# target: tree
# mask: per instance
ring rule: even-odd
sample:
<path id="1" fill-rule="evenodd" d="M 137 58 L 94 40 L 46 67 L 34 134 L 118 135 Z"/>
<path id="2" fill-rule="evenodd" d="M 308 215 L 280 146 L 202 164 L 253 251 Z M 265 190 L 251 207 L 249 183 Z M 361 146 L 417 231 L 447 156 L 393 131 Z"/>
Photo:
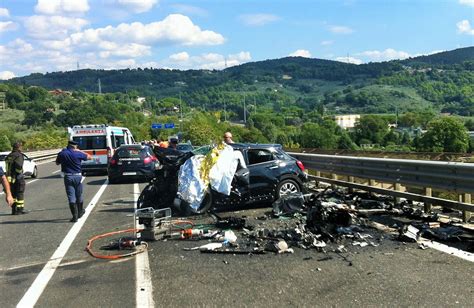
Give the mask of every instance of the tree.
<path id="1" fill-rule="evenodd" d="M 432 120 L 428 125 L 428 130 L 421 138 L 419 147 L 423 150 L 437 152 L 458 152 L 465 153 L 469 147 L 469 136 L 465 127 L 461 121 L 453 117 L 445 117 Z"/>
<path id="2" fill-rule="evenodd" d="M 0 151 L 7 151 L 11 150 L 11 143 L 7 135 L 1 135 L 0 138 Z"/>
<path id="3" fill-rule="evenodd" d="M 362 139 L 370 140 L 370 143 L 381 144 L 385 136 L 388 132 L 388 122 L 381 117 L 373 115 L 367 115 L 362 117 L 358 123 L 356 123 L 354 133 L 355 141 L 360 145 Z"/>

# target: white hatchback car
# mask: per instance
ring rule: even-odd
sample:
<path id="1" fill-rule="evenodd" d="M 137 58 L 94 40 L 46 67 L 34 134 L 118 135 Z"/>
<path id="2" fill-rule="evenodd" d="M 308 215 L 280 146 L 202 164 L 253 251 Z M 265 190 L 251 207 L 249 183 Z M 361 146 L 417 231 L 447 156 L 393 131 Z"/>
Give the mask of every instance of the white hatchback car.
<path id="1" fill-rule="evenodd" d="M 23 154 L 24 158 L 24 163 L 23 168 L 25 177 L 26 176 L 30 176 L 35 179 L 38 175 L 38 171 L 36 162 L 27 156 L 28 155 Z M 7 156 L 10 152 L 0 152 L 0 166 L 5 172 L 5 160 Z"/>

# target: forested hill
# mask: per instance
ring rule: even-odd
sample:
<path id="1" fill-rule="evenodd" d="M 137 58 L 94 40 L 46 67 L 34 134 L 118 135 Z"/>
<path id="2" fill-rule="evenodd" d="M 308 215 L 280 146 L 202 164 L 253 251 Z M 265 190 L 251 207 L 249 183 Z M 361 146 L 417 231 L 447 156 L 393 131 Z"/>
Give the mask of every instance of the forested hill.
<path id="1" fill-rule="evenodd" d="M 284 75 L 292 79 L 310 79 L 350 83 L 360 79 L 376 78 L 393 74 L 402 70 L 404 66 L 412 64 L 430 66 L 460 64 L 466 61 L 474 61 L 474 47 L 468 47 L 426 56 L 422 56 L 400 61 L 395 61 L 357 65 L 328 60 L 292 57 L 248 63 L 226 69 L 222 71 L 190 70 L 185 71 L 161 69 L 150 69 L 146 68 L 117 70 L 95 70 L 87 69 L 65 72 L 56 72 L 43 74 L 37 73 L 28 76 L 16 78 L 9 81 L 17 84 L 41 86 L 49 89 L 80 90 L 91 92 L 97 92 L 99 78 L 103 92 L 121 92 L 141 88 L 145 95 L 167 96 L 175 92 L 175 87 L 185 83 L 187 87 L 187 92 L 232 81 L 248 83 L 260 81 L 278 82 Z"/>
<path id="2" fill-rule="evenodd" d="M 327 60 L 292 57 L 248 63 L 223 70 L 189 70 L 185 71 L 147 68 L 116 70 L 96 70 L 86 69 L 74 71 L 31 75 L 6 81 L 7 83 L 28 86 L 40 86 L 50 90 L 57 89 L 98 93 L 99 79 L 102 93 L 132 93 L 137 96 L 146 96 L 151 101 L 180 96 L 191 106 L 206 109 L 222 109 L 222 100 L 235 107 L 237 112 L 245 96 L 257 105 L 279 110 L 283 105 L 301 108 L 306 111 L 310 111 L 317 107 L 333 113 L 390 113 L 431 109 L 435 112 L 448 112 L 463 115 L 474 115 L 474 47 L 468 47 L 399 61 L 394 61 L 357 65 Z"/>
<path id="3" fill-rule="evenodd" d="M 446 51 L 426 56 L 421 56 L 404 60 L 400 62 L 406 65 L 416 65 L 414 64 L 423 65 L 447 65 L 460 64 L 466 61 L 474 61 L 474 47 L 467 47 L 465 48 L 461 48 L 450 51 Z"/>

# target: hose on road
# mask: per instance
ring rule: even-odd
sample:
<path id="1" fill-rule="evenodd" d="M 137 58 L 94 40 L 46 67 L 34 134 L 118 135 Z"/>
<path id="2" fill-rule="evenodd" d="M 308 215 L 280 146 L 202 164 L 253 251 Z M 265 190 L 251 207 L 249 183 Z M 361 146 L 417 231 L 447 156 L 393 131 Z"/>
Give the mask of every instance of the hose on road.
<path id="1" fill-rule="evenodd" d="M 148 248 L 148 244 L 145 242 L 140 242 L 133 251 L 122 254 L 114 255 L 106 255 L 97 253 L 92 250 L 92 246 L 93 242 L 99 239 L 111 236 L 118 234 L 129 233 L 134 233 L 142 231 L 144 229 L 137 229 L 133 228 L 129 229 L 111 232 L 106 233 L 95 236 L 89 239 L 86 247 L 86 251 L 92 256 L 96 258 L 103 259 L 113 260 L 136 255 L 143 252 Z"/>

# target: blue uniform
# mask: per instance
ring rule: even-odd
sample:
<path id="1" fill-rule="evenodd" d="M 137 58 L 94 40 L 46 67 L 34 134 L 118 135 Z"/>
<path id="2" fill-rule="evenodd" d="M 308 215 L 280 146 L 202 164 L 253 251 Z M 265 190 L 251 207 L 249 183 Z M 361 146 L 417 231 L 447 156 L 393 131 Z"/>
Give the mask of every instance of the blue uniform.
<path id="1" fill-rule="evenodd" d="M 64 174 L 64 182 L 69 203 L 72 204 L 78 203 L 82 203 L 83 201 L 82 193 L 83 189 L 81 181 L 82 181 L 81 166 L 81 161 L 87 160 L 87 155 L 82 152 L 77 151 L 70 147 L 67 147 L 60 152 L 57 157 L 56 162 L 57 164 L 61 164 L 61 170 Z"/>
<path id="2" fill-rule="evenodd" d="M 4 171 L 2 167 L 0 167 L 0 177 L 1 177 L 5 175 Z"/>

